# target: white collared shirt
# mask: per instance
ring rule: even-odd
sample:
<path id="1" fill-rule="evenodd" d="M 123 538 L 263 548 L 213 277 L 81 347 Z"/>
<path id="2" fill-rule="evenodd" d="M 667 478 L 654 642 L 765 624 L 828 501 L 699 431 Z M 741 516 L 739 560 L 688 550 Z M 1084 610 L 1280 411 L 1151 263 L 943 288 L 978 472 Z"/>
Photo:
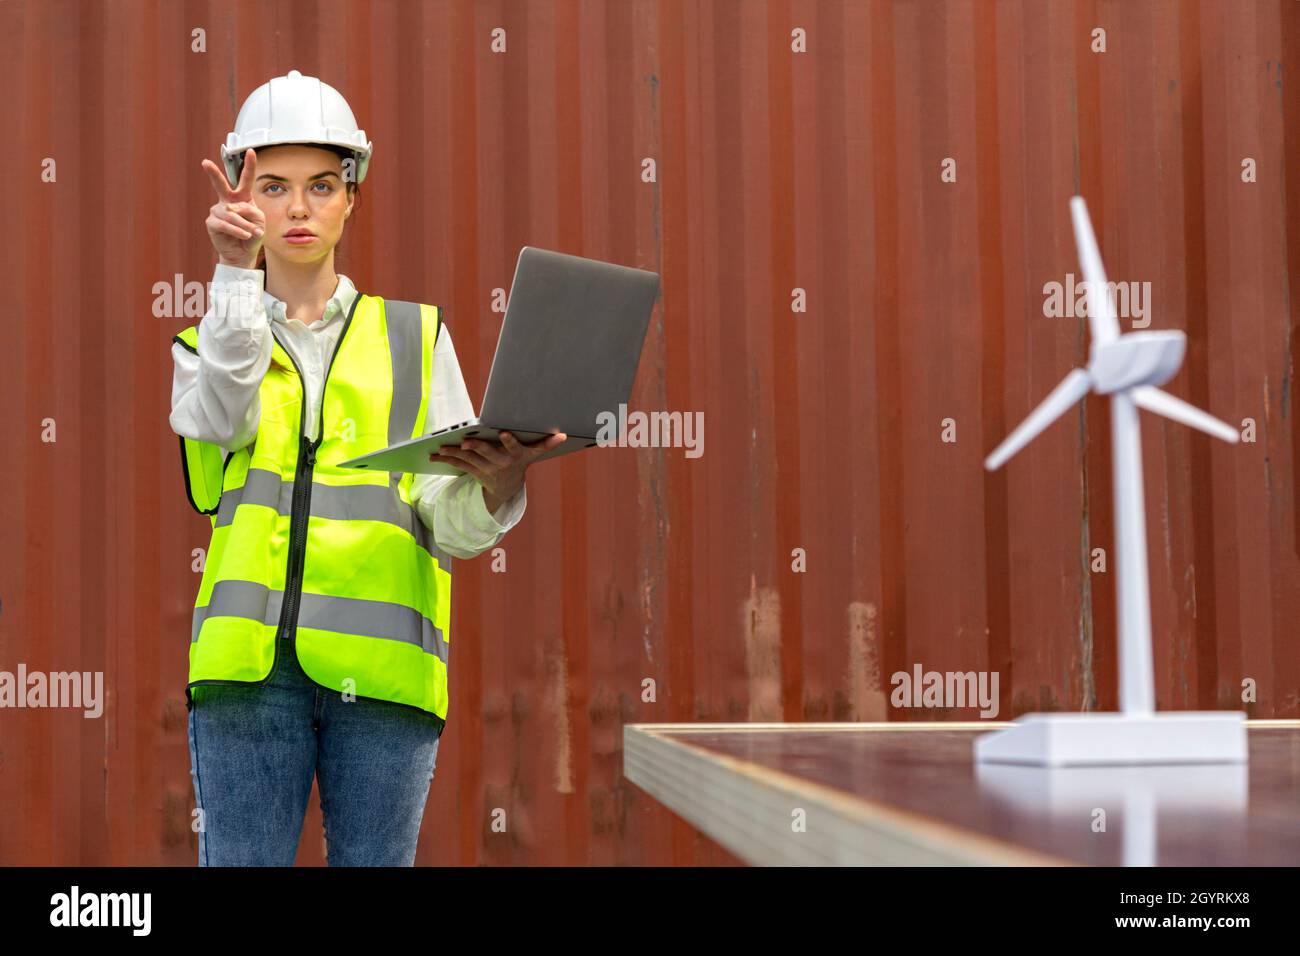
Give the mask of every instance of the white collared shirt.
<path id="1" fill-rule="evenodd" d="M 275 339 L 269 322 L 275 322 L 281 340 L 301 370 L 307 408 L 304 425 L 306 437 L 315 441 L 326 371 L 357 290 L 352 282 L 342 274 L 321 318 L 309 325 L 286 317 L 286 304 L 264 290 L 265 273 L 259 270 L 216 264 L 209 307 L 198 327 L 199 355 L 173 342 L 174 370 L 170 424 L 176 434 L 218 445 L 231 452 L 244 447 L 254 439 L 260 419 L 260 386 L 268 368 Z M 476 480 L 469 473 L 456 476 L 416 474 L 410 493 L 422 521 L 431 530 L 438 547 L 459 558 L 471 558 L 492 547 L 521 519 L 526 503 L 525 488 L 489 514 Z M 426 434 L 475 417 L 448 329 L 443 325 L 435 344 L 430 376 Z M 252 288 L 261 294 L 244 294 Z"/>

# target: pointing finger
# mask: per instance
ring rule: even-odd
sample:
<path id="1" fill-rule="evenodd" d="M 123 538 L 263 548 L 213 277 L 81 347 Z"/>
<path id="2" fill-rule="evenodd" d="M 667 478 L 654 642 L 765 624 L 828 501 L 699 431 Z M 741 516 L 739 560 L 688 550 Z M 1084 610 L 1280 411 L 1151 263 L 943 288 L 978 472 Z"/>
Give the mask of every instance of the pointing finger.
<path id="1" fill-rule="evenodd" d="M 251 190 L 256 174 L 256 154 L 254 148 L 250 147 L 244 152 L 244 161 L 239 180 L 233 194 L 238 199 L 251 199 Z"/>
<path id="2" fill-rule="evenodd" d="M 231 196 L 231 188 L 225 172 L 220 169 L 209 159 L 205 158 L 202 163 L 202 167 L 207 174 L 220 201 L 228 201 Z"/>

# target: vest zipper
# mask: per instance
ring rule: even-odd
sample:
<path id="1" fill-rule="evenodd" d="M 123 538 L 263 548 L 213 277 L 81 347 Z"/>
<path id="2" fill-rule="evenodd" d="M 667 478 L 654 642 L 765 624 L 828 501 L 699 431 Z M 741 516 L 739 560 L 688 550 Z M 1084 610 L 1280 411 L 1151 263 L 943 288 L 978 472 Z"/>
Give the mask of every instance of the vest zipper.
<path id="1" fill-rule="evenodd" d="M 278 665 L 280 643 L 283 638 L 295 644 L 304 569 L 312 484 L 317 450 L 322 442 L 324 434 L 323 424 L 325 395 L 332 366 L 343 344 L 361 295 L 359 290 L 355 295 L 333 351 L 320 387 L 320 404 L 316 439 L 312 441 L 305 437 L 306 395 L 303 390 L 299 434 L 300 444 L 294 484 L 291 514 L 290 544 L 281 617 L 275 639 L 275 658 L 268 681 Z M 285 351 L 293 363 L 301 383 L 304 379 L 292 353 L 287 347 Z"/>
<path id="2" fill-rule="evenodd" d="M 300 447 L 296 472 L 291 515 L 290 546 L 280 628 L 277 634 L 277 647 L 282 635 L 291 641 L 295 640 L 305 561 L 305 552 L 314 466 L 316 459 L 316 451 L 323 437 L 319 433 L 315 443 L 300 435 Z"/>

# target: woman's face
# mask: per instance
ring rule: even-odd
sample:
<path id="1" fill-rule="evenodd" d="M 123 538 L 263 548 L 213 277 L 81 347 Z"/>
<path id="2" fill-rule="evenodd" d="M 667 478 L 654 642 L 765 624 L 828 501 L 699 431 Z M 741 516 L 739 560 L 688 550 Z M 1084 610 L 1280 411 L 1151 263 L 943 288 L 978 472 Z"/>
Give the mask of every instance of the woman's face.
<path id="1" fill-rule="evenodd" d="M 345 187 L 341 157 L 332 151 L 307 145 L 288 144 L 257 149 L 257 178 L 252 187 L 253 200 L 267 218 L 263 247 L 268 257 L 304 264 L 315 262 L 329 255 L 341 237 L 346 217 L 354 203 Z M 298 238 L 288 235 L 305 230 L 311 235 Z"/>

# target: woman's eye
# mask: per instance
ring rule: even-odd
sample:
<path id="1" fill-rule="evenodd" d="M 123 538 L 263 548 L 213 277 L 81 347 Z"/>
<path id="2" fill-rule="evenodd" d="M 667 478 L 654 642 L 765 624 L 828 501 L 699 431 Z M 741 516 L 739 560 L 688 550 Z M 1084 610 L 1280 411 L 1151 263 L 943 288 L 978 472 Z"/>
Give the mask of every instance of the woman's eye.
<path id="1" fill-rule="evenodd" d="M 331 184 L 322 181 L 313 184 L 313 188 L 317 186 L 323 187 L 322 194 L 332 191 L 332 187 Z M 280 190 L 281 188 L 280 184 L 276 183 L 270 183 L 265 187 L 265 192 L 269 194 L 274 190 Z"/>

